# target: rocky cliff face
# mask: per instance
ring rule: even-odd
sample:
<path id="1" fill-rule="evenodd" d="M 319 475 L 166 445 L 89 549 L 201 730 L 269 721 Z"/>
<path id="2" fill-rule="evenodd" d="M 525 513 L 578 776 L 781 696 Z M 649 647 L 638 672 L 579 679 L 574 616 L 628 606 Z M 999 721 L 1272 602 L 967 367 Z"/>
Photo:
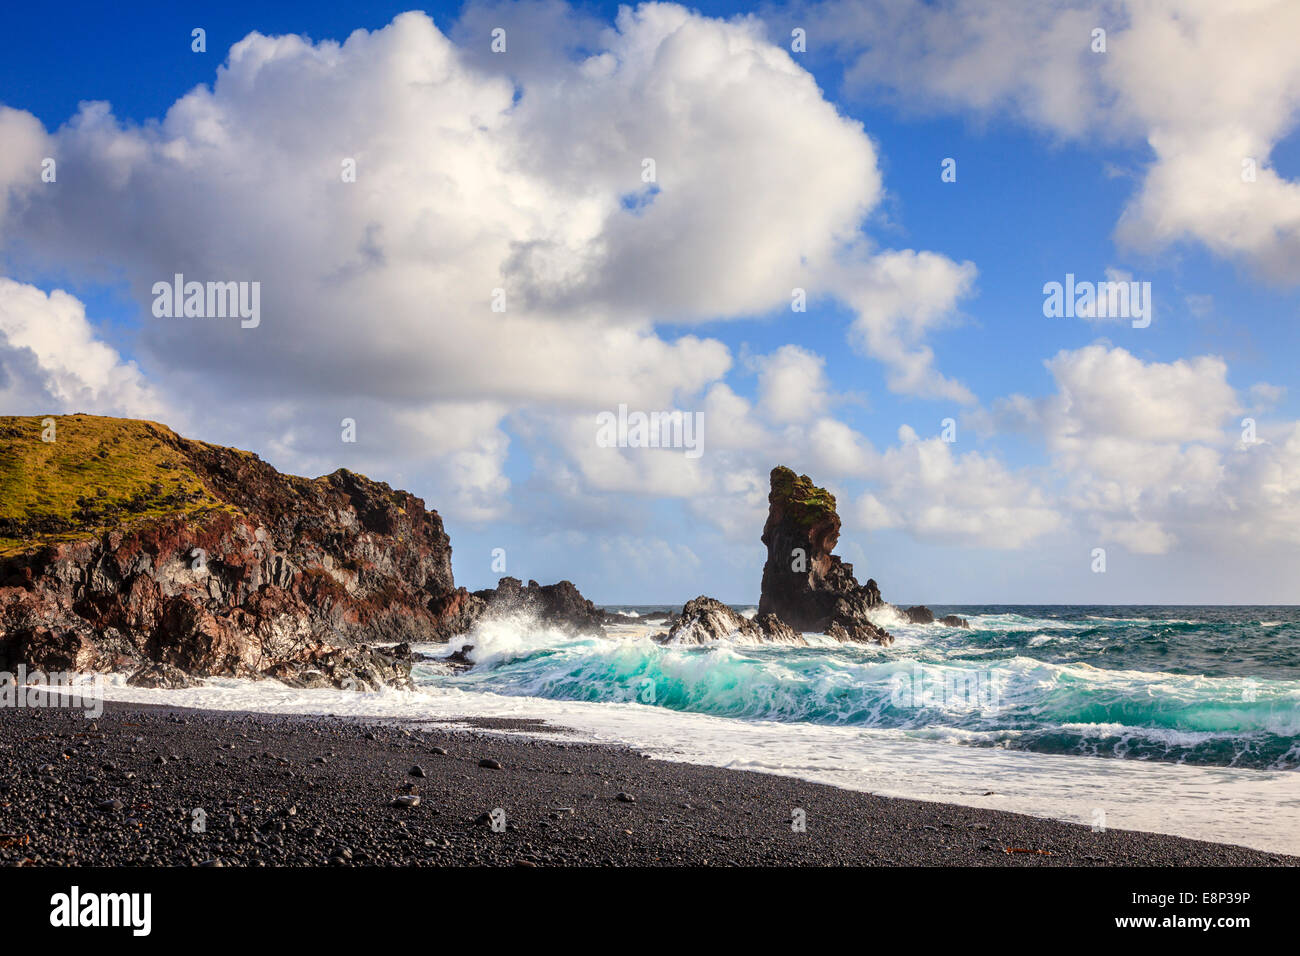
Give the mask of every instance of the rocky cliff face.
<path id="1" fill-rule="evenodd" d="M 57 418 L 55 441 L 44 441 L 41 419 L 0 419 L 0 667 L 21 663 L 47 670 L 137 670 L 148 681 L 172 667 L 193 675 L 271 676 L 296 684 L 367 687 L 408 681 L 402 649 L 382 651 L 374 645 L 447 638 L 460 624 L 465 602 L 453 585 L 450 543 L 439 516 L 417 497 L 344 470 L 312 480 L 281 474 L 253 454 L 184 439 L 162 425 L 132 420 L 71 416 Z"/>
<path id="2" fill-rule="evenodd" d="M 838 539 L 841 525 L 834 496 L 783 465 L 775 467 L 770 474 L 769 514 L 761 538 L 768 551 L 763 571 L 759 615 L 773 614 L 797 631 L 823 632 L 840 640 L 892 644 L 892 636 L 869 621 L 868 613 L 884 603 L 875 580 L 859 586 L 851 566 L 832 553 Z"/>

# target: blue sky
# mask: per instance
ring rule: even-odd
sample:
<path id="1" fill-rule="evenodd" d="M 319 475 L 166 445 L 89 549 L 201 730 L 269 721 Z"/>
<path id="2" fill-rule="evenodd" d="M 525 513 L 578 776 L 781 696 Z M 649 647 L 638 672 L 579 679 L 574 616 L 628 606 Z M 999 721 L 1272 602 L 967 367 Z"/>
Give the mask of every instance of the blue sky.
<path id="1" fill-rule="evenodd" d="M 1186 14 L 1185 48 L 1167 42 L 1170 11 L 1059 2 L 990 29 L 987 4 L 715 5 L 619 12 L 617 5 L 437 5 L 389 27 L 405 5 L 137 6 L 125 11 L 73 4 L 57 19 L 28 8 L 9 11 L 0 60 L 0 105 L 31 116 L 0 123 L 11 161 L 0 165 L 0 275 L 12 280 L 0 302 L 0 410 L 150 414 L 200 438 L 252 448 L 284 470 L 316 474 L 344 465 L 413 490 L 443 514 L 453 538 L 457 581 L 477 588 L 494 582 L 491 550 L 505 547 L 509 574 L 547 581 L 567 576 L 598 602 L 680 602 L 703 591 L 734 602 L 757 600 L 765 471 L 784 462 L 837 491 L 844 523 L 840 550 L 893 601 L 945 603 L 1291 603 L 1300 562 L 1300 411 L 1291 385 L 1297 342 L 1300 144 L 1294 64 L 1261 23 L 1207 6 Z M 168 255 L 223 280 L 261 275 L 273 308 L 265 334 L 222 328 L 193 336 L 160 326 L 143 290 L 171 272 Z M 620 404 L 704 411 L 706 439 L 699 464 L 672 450 L 590 448 L 593 414 Z M 1108 273 L 1151 286 L 1151 324 L 1043 316 L 1044 282 L 1106 279 Z M 459 296 L 486 266 L 539 310 L 521 317 L 538 335 L 478 335 Z M 661 149 L 659 194 L 640 212 L 609 209 L 626 191 L 608 165 Z M 371 235 L 381 266 L 334 292 L 322 222 L 346 251 Z M 342 205 L 306 184 L 348 148 L 360 152 L 362 176 Z M 233 47 L 251 32 L 311 38 L 292 49 L 269 40 L 213 86 Z M 713 81 L 741 55 L 771 67 L 759 83 Z M 318 43 L 387 28 L 384 39 L 330 57 Z M 903 37 L 939 30 L 943 42 L 878 44 L 884 23 Z M 428 84 L 391 83 L 393 73 L 435 60 Z M 1259 181 L 1240 181 L 1241 139 L 1258 155 Z M 39 158 L 57 156 L 60 181 L 38 192 Z M 1189 98 L 1146 96 L 1154 69 Z M 355 407 L 357 444 L 338 443 L 338 419 Z M 1090 52 L 1088 24 L 1109 26 L 1109 51 Z M 809 311 L 791 313 L 787 288 L 809 286 Z M 504 56 L 485 50 L 497 22 L 511 38 Z M 789 52 L 790 27 L 807 26 L 808 52 Z M 653 266 L 701 235 L 699 255 Z M 903 384 L 900 369 L 927 348 L 933 355 Z M 197 86 L 197 106 L 158 125 Z M 750 197 L 727 195 L 733 182 L 766 184 Z M 207 53 L 189 49 L 194 26 L 207 30 Z M 1258 440 L 1242 443 L 1242 418 L 1257 420 Z M 957 160 L 957 182 L 940 181 L 944 158 Z M 955 443 L 937 439 L 947 417 L 958 423 Z M 508 82 L 518 106 L 491 107 Z M 79 104 L 109 101 L 111 120 Z"/>

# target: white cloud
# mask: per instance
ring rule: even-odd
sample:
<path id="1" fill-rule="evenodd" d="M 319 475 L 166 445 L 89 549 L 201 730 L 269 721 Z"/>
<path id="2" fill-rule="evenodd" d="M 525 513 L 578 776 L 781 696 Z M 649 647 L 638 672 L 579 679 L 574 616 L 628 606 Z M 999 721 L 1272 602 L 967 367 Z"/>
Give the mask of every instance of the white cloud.
<path id="1" fill-rule="evenodd" d="M 1046 364 L 1056 383 L 1056 392 L 1037 401 L 1018 394 L 996 404 L 985 423 L 1016 423 L 1041 438 L 1051 457 L 1053 475 L 1063 486 L 1060 505 L 1103 544 L 1113 541 L 1138 554 L 1163 554 L 1189 548 L 1222 549 L 1227 542 L 1293 541 L 1300 537 L 1300 480 L 1295 477 L 1300 457 L 1300 423 L 1261 424 L 1255 443 L 1243 443 L 1240 397 L 1227 381 L 1227 365 L 1220 357 L 1204 356 L 1164 363 L 1143 361 L 1121 348 L 1098 344 L 1060 352 Z"/>
<path id="2" fill-rule="evenodd" d="M 673 590 L 682 590 L 681 584 L 676 580 L 699 569 L 701 561 L 691 548 L 683 544 L 670 542 L 658 537 L 633 537 L 625 534 L 602 538 L 595 548 L 606 562 L 614 562 L 632 576 L 641 580 L 658 582 L 661 588 L 665 579 L 673 580 Z"/>
<path id="3" fill-rule="evenodd" d="M 138 368 L 97 336 L 94 326 L 87 320 L 84 305 L 72 295 L 56 290 L 48 295 L 37 288 L 0 277 L 0 404 L 8 414 L 30 414 L 83 412 L 152 418 L 165 418 L 164 404 L 153 388 L 146 383 Z"/>
<path id="4" fill-rule="evenodd" d="M 356 31 L 343 43 L 251 34 L 233 46 L 213 85 L 190 91 L 158 123 L 123 124 L 105 103 L 86 103 L 69 123 L 47 136 L 28 115 L 6 111 L 0 122 L 22 145 L 0 161 L 7 249 L 30 269 L 114 267 L 125 277 L 145 319 L 139 343 L 140 362 L 203 410 L 236 393 L 250 406 L 275 405 L 241 441 L 281 446 L 291 465 L 309 460 L 310 446 L 358 408 L 393 442 L 392 456 L 418 461 L 420 429 L 377 426 L 375 419 L 450 414 L 471 406 L 498 416 L 527 407 L 559 420 L 590 408 L 664 408 L 727 398 L 714 387 L 732 366 L 729 350 L 717 340 L 659 332 L 665 325 L 738 318 L 789 306 L 792 287 L 840 297 L 859 310 L 857 341 L 889 367 L 891 388 L 922 393 L 963 394 L 936 372 L 924 338 L 952 306 L 971 270 L 932 253 L 867 253 L 858 231 L 883 194 L 875 147 L 858 122 L 840 116 L 809 74 L 751 18 L 717 21 L 662 3 L 624 9 L 605 31 L 559 4 L 504 11 L 521 20 L 508 57 L 456 46 L 423 13 L 404 13 L 381 31 Z M 221 320 L 155 319 L 149 313 L 152 284 L 178 273 L 192 280 L 260 281 L 263 319 L 256 330 Z M 504 491 L 502 442 L 461 442 L 439 472 L 463 500 L 471 482 L 483 489 L 466 514 L 491 514 Z M 78 174 L 40 185 L 34 163 L 45 149 Z M 774 379 L 768 409 L 789 422 L 798 405 Z M 539 44 L 590 51 L 584 61 L 526 51 Z M 474 42 L 490 14 L 473 7 L 460 30 Z M 648 482 L 657 487 L 694 487 L 655 468 Z M 605 465 L 603 485 L 621 488 L 634 480 Z M 809 394 L 808 416 L 824 410 L 825 388 Z M 655 190 L 641 180 L 645 158 L 655 161 Z M 356 183 L 341 181 L 347 159 L 356 162 Z M 497 288 L 505 290 L 505 313 L 490 309 Z"/>
<path id="5" fill-rule="evenodd" d="M 55 184 L 42 182 L 43 160 L 52 157 L 52 146 L 41 123 L 31 114 L 0 104 L 0 143 L 4 143 L 4 149 L 0 151 L 0 226 L 4 223 L 8 210 L 30 191 L 41 188 L 52 188 Z M 56 184 L 58 169 L 56 161 L 53 171 Z"/>
<path id="6" fill-rule="evenodd" d="M 761 420 L 750 402 L 737 394 L 727 384 L 719 382 L 711 387 L 705 396 L 702 407 L 707 437 L 706 441 L 708 450 L 751 450 L 774 447 L 777 438 Z"/>
<path id="7" fill-rule="evenodd" d="M 851 477 L 864 477 L 870 474 L 878 464 L 879 457 L 868 439 L 844 423 L 830 417 L 823 417 L 814 422 L 808 430 L 806 439 L 810 462 L 818 474 Z"/>
<path id="8" fill-rule="evenodd" d="M 974 451 L 955 453 L 954 445 L 937 437 L 921 440 L 910 426 L 899 427 L 900 444 L 884 451 L 872 489 L 856 501 L 857 516 L 868 528 L 900 527 L 917 537 L 966 546 L 1018 549 L 1063 526 L 1063 519 L 1050 498 L 1027 477 L 1010 470 L 996 458 Z"/>
<path id="9" fill-rule="evenodd" d="M 903 250 L 880 253 L 848 267 L 834 265 L 829 268 L 830 284 L 838 290 L 838 295 L 856 310 L 850 338 L 859 349 L 882 360 L 888 366 L 887 385 L 892 391 L 934 398 L 945 398 L 968 404 L 975 400 L 967 387 L 944 376 L 934 368 L 932 348 L 920 343 L 926 334 L 951 319 L 958 301 L 970 293 L 977 271 L 970 261 L 959 264 L 936 253 Z"/>
<path id="10" fill-rule="evenodd" d="M 1165 530 L 1158 523 L 1151 521 L 1134 520 L 1125 522 L 1101 522 L 1098 528 L 1101 541 L 1116 541 L 1135 554 L 1165 554 L 1177 543 L 1177 538 Z"/>
<path id="11" fill-rule="evenodd" d="M 730 470 L 722 470 L 713 488 L 708 492 L 687 501 L 688 507 L 694 516 L 719 531 L 730 540 L 744 543 L 752 548 L 757 542 L 767 514 L 769 488 L 768 467 L 753 467 L 735 466 Z"/>
<path id="12" fill-rule="evenodd" d="M 1217 0 L 1056 0 L 1031 4 L 1006 4 L 991 0 L 871 0 L 832 0 L 813 7 L 817 29 L 836 41 L 848 56 L 847 82 L 862 91 L 889 92 L 908 104 L 989 115 L 1004 112 L 1062 138 L 1148 146 L 1155 156 L 1118 224 L 1117 237 L 1138 249 L 1156 249 L 1186 238 L 1199 241 L 1218 255 L 1244 261 L 1268 277 L 1300 282 L 1300 182 L 1283 179 L 1270 164 L 1271 151 L 1293 130 L 1300 115 L 1300 59 L 1295 56 L 1294 37 L 1300 33 L 1300 6 L 1288 0 L 1224 3 Z M 1093 29 L 1106 29 L 1106 53 L 1092 52 Z M 1255 160 L 1256 181 L 1243 182 L 1243 161 Z"/>
<path id="13" fill-rule="evenodd" d="M 1046 363 L 1058 386 L 1058 394 L 1048 413 L 1055 421 L 1054 437 L 1062 448 L 1077 437 L 1085 441 L 1100 437 L 1156 441 L 1213 441 L 1221 437 L 1225 420 L 1240 411 L 1235 392 L 1227 382 L 1227 363 L 1217 357 L 1205 356 L 1165 363 L 1146 363 L 1122 348 L 1094 344 L 1074 351 L 1063 350 Z"/>
<path id="14" fill-rule="evenodd" d="M 807 421 L 824 412 L 829 403 L 829 388 L 824 369 L 825 359 L 797 345 L 784 345 L 769 355 L 756 360 L 759 382 L 759 402 L 764 413 L 773 422 L 783 424 Z"/>

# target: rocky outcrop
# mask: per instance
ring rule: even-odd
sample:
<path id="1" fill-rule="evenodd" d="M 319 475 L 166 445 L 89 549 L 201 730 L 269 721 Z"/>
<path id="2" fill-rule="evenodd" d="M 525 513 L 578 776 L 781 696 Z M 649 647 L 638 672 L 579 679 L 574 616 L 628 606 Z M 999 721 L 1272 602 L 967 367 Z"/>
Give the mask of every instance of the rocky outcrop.
<path id="1" fill-rule="evenodd" d="M 769 514 L 761 537 L 768 550 L 763 572 L 759 614 L 773 614 L 797 631 L 825 633 L 840 640 L 892 644 L 893 637 L 870 621 L 869 612 L 884 605 L 877 583 L 873 579 L 860 586 L 851 566 L 832 553 L 838 539 L 841 525 L 833 494 L 815 486 L 808 476 L 797 476 L 791 469 L 778 465 L 770 474 Z"/>
<path id="2" fill-rule="evenodd" d="M 520 615 L 533 622 L 582 635 L 605 636 L 604 624 L 612 618 L 581 595 L 577 588 L 567 580 L 544 586 L 531 579 L 525 587 L 518 578 L 502 577 L 495 588 L 470 592 L 460 589 L 450 596 L 445 606 L 445 628 L 449 637 L 470 632 L 478 622 Z M 471 655 L 475 648 L 473 640 L 463 642 L 450 654 L 426 654 L 423 659 L 458 668 L 473 667 Z"/>
<path id="3" fill-rule="evenodd" d="M 461 587 L 430 602 L 430 610 L 436 622 L 432 640 L 444 642 L 455 636 L 468 632 L 481 617 L 486 609 L 486 603 L 483 598 Z"/>
<path id="4" fill-rule="evenodd" d="M 496 588 L 473 592 L 472 597 L 482 603 L 472 608 L 475 618 L 522 614 L 535 619 L 540 623 L 581 634 L 604 636 L 605 613 L 584 597 L 570 581 L 564 580 L 552 585 L 540 585 L 531 579 L 525 587 L 519 579 L 512 577 L 501 577 Z"/>
<path id="5" fill-rule="evenodd" d="M 932 624 L 937 622 L 947 626 L 965 628 L 969 629 L 969 624 L 967 620 L 956 615 L 949 615 L 936 619 L 934 612 L 925 605 L 909 607 L 903 612 L 910 622 L 916 624 Z"/>
<path id="6" fill-rule="evenodd" d="M 915 624 L 929 624 L 934 623 L 935 619 L 933 612 L 927 606 L 913 606 L 903 611 L 909 622 Z"/>
<path id="7" fill-rule="evenodd" d="M 410 641 L 438 639 L 472 615 L 472 602 L 454 588 L 450 543 L 440 518 L 417 497 L 344 470 L 312 480 L 281 474 L 254 454 L 188 440 L 155 423 L 84 416 L 58 418 L 58 442 L 74 444 L 90 435 L 99 448 L 86 469 L 41 447 L 39 419 L 0 419 L 6 454 L 23 456 L 32 504 L 25 514 L 7 514 L 0 556 L 0 667 L 25 663 L 47 670 L 129 670 L 136 682 L 156 687 L 176 682 L 175 674 L 271 677 L 306 686 L 370 687 L 409 683 L 409 664 L 382 647 Z M 55 508 L 69 485 L 78 495 L 75 510 L 43 516 L 39 507 Z M 143 469 L 148 471 L 133 489 L 128 483 Z"/>
<path id="8" fill-rule="evenodd" d="M 744 617 L 716 599 L 700 595 L 687 603 L 667 634 L 661 635 L 659 641 L 668 644 L 704 644 L 718 642 L 807 644 L 802 635 L 771 613 L 759 615 L 753 620 Z"/>

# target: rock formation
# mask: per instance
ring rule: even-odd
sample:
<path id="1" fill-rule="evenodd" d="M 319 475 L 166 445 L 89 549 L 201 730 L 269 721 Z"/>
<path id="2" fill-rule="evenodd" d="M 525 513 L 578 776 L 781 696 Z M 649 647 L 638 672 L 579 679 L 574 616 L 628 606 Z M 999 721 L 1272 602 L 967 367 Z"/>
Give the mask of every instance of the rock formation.
<path id="1" fill-rule="evenodd" d="M 924 605 L 909 607 L 903 612 L 911 623 L 920 624 L 930 624 L 936 622 L 936 618 L 931 609 Z M 970 625 L 967 620 L 956 615 L 947 615 L 938 619 L 938 623 L 949 626 L 969 629 Z"/>
<path id="2" fill-rule="evenodd" d="M 409 641 L 444 640 L 469 628 L 489 602 L 454 586 L 450 543 L 439 516 L 415 496 L 345 470 L 312 480 L 281 474 L 254 454 L 184 439 L 161 424 L 79 415 L 59 417 L 48 437 L 39 418 L 0 418 L 0 669 L 22 663 L 45 670 L 131 671 L 132 682 L 146 686 L 177 686 L 188 676 L 272 677 L 301 686 L 371 687 L 409 683 Z M 586 617 L 593 611 L 567 582 L 537 590 L 536 602 L 558 614 L 576 608 Z"/>
<path id="3" fill-rule="evenodd" d="M 772 614 L 799 632 L 823 632 L 837 639 L 892 644 L 892 636 L 869 621 L 868 613 L 884 604 L 874 579 L 859 586 L 851 566 L 832 553 L 838 538 L 841 525 L 834 496 L 783 465 L 775 467 L 770 474 L 769 512 L 761 539 L 767 547 L 767 559 L 763 571 L 759 615 Z"/>
<path id="4" fill-rule="evenodd" d="M 929 624 L 934 623 L 935 617 L 932 611 L 927 607 L 922 605 L 910 607 L 903 611 L 904 615 L 908 618 L 909 622 L 915 624 Z"/>
<path id="5" fill-rule="evenodd" d="M 759 615 L 753 620 L 747 619 L 716 599 L 700 595 L 687 603 L 667 634 L 659 636 L 662 643 L 673 644 L 701 644 L 725 641 L 744 643 L 775 642 L 803 645 L 807 643 L 802 635 L 772 614 Z"/>
<path id="6" fill-rule="evenodd" d="M 571 582 L 565 580 L 552 585 L 540 585 L 531 579 L 526 587 L 515 577 L 501 577 L 496 588 L 473 592 L 472 597 L 483 603 L 474 611 L 476 619 L 483 616 L 491 617 L 518 612 L 533 617 L 540 623 L 556 626 L 579 633 L 604 636 L 604 623 L 607 619 L 606 614 L 585 598 Z"/>

